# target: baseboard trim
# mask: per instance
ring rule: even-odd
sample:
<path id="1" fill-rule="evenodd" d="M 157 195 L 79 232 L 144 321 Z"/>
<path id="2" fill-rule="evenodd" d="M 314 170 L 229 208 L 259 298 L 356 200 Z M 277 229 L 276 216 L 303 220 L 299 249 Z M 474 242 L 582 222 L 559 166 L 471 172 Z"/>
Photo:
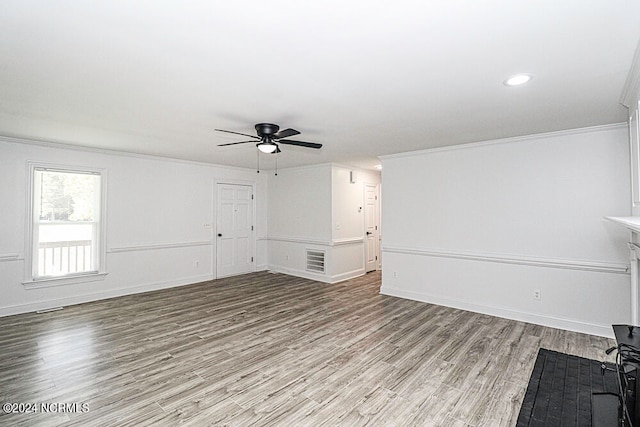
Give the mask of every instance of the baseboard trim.
<path id="1" fill-rule="evenodd" d="M 273 265 L 269 265 L 268 270 L 272 272 L 286 274 L 294 276 L 317 281 L 325 283 L 331 283 L 331 277 L 302 270 Z"/>
<path id="2" fill-rule="evenodd" d="M 193 276 L 169 281 L 149 283 L 126 288 L 122 288 L 76 296 L 57 299 L 4 307 L 0 307 L 0 317 L 8 316 L 26 313 L 34 312 L 38 310 L 42 310 L 79 304 L 130 295 L 176 287 L 189 285 L 201 282 L 213 280 L 211 273 L 206 275 Z"/>
<path id="3" fill-rule="evenodd" d="M 610 338 L 614 338 L 613 331 L 610 325 L 600 325 L 569 319 L 543 315 L 535 313 L 526 312 L 500 307 L 477 304 L 462 300 L 440 297 L 425 293 L 413 292 L 387 286 L 383 284 L 380 291 L 381 295 L 396 297 L 449 307 L 498 317 L 560 329 L 582 333 Z"/>
<path id="4" fill-rule="evenodd" d="M 286 274 L 294 276 L 317 281 L 330 284 L 333 284 L 347 280 L 361 276 L 365 274 L 365 272 L 363 268 L 358 269 L 347 272 L 329 276 L 323 275 L 302 270 L 273 265 L 269 265 L 268 270 L 272 272 Z"/>
<path id="5" fill-rule="evenodd" d="M 365 268 L 362 268 L 358 269 L 347 272 L 334 275 L 331 276 L 331 283 L 336 283 L 351 279 L 362 276 L 366 273 L 364 269 Z"/>

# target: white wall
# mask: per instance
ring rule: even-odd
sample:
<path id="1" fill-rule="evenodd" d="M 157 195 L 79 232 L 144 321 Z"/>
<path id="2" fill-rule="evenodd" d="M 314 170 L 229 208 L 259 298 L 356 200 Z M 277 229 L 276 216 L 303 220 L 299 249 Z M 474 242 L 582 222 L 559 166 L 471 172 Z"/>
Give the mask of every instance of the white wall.
<path id="1" fill-rule="evenodd" d="M 332 192 L 332 238 L 337 240 L 346 239 L 361 239 L 363 234 L 364 226 L 364 214 L 362 211 L 364 201 L 363 184 L 363 173 L 356 172 L 358 178 L 355 183 L 350 183 L 350 174 L 352 169 L 345 167 L 333 165 L 332 170 L 332 180 L 331 184 Z"/>
<path id="2" fill-rule="evenodd" d="M 360 170 L 345 166 L 332 164 L 324 164 L 305 167 L 280 170 L 277 176 L 269 173 L 268 188 L 268 202 L 269 206 L 268 237 L 269 269 L 332 283 L 364 274 L 364 231 L 363 212 L 358 208 L 363 206 L 364 198 L 364 182 L 380 184 L 380 174 L 374 171 Z M 322 274 L 306 271 L 306 249 L 320 250 L 325 252 L 326 262 L 326 272 Z M 356 170 L 358 178 L 356 183 L 350 183 L 350 170 Z"/>
<path id="3" fill-rule="evenodd" d="M 257 176 L 256 171 L 146 157 L 121 155 L 97 151 L 69 149 L 51 144 L 40 145 L 20 143 L 16 140 L 3 137 L 0 141 L 0 198 L 3 202 L 0 210 L 2 221 L 0 228 L 0 315 L 13 314 L 120 295 L 209 280 L 215 277 L 215 239 L 214 184 L 216 180 L 252 182 L 256 184 L 257 235 L 266 235 L 266 178 Z M 107 277 L 102 281 L 27 290 L 22 283 L 25 278 L 25 244 L 27 177 L 27 160 L 73 166 L 103 168 L 107 169 L 106 264 Z M 266 264 L 266 243 L 260 241 L 257 250 L 257 264 Z M 214 228 L 205 228 L 203 224 L 212 224 Z"/>
<path id="4" fill-rule="evenodd" d="M 563 132 L 382 157 L 384 185 L 382 198 L 383 238 L 383 293 L 557 327 L 602 335 L 611 335 L 611 323 L 628 323 L 630 314 L 630 277 L 625 270 L 629 265 L 628 233 L 602 218 L 608 215 L 621 216 L 630 215 L 628 132 L 625 126 L 619 125 Z M 534 290 L 541 290 L 541 300 L 533 300 Z"/>
<path id="5" fill-rule="evenodd" d="M 327 282 L 328 274 L 319 274 L 306 271 L 306 249 L 326 251 L 330 248 L 331 240 L 331 166 L 327 164 L 279 170 L 277 176 L 268 172 L 268 234 L 267 238 L 268 266 L 269 270 L 311 278 Z M 327 271 L 331 270 L 327 258 Z"/>
<path id="6" fill-rule="evenodd" d="M 293 237 L 301 239 L 326 241 L 331 239 L 331 165 L 326 164 L 314 166 L 279 170 L 277 176 L 267 171 L 268 181 L 268 231 L 270 237 Z"/>

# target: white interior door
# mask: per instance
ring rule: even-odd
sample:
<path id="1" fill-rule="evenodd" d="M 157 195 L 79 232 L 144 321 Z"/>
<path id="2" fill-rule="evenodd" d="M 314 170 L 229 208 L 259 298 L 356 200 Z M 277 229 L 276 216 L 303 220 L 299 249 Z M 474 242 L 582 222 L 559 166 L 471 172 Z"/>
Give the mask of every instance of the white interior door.
<path id="1" fill-rule="evenodd" d="M 217 235 L 216 256 L 217 277 L 221 277 L 246 273 L 254 271 L 253 206 L 253 196 L 252 187 L 248 185 L 226 184 L 217 184 L 217 192 L 216 231 Z"/>
<path id="2" fill-rule="evenodd" d="M 365 184 L 364 189 L 365 193 L 364 197 L 365 201 L 365 267 L 366 273 L 377 269 L 378 262 L 379 229 L 378 208 L 378 192 L 376 184 Z"/>

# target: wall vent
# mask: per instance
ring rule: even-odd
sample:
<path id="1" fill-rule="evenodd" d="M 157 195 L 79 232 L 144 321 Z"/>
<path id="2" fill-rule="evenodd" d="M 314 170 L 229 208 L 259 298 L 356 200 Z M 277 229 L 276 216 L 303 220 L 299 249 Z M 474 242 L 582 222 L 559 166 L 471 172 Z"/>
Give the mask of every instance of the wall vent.
<path id="1" fill-rule="evenodd" d="M 319 273 L 325 273 L 325 252 L 323 251 L 311 250 L 307 249 L 306 254 L 306 270 L 309 271 Z"/>

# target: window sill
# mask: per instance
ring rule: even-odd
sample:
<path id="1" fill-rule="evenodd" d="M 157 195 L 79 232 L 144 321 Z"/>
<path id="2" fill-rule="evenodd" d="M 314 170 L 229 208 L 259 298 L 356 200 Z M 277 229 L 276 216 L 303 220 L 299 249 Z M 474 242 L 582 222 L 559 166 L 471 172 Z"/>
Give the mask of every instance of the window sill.
<path id="1" fill-rule="evenodd" d="M 98 281 L 104 280 L 108 273 L 104 272 L 100 272 L 96 273 L 92 273 L 80 274 L 69 276 L 56 277 L 40 279 L 36 279 L 31 281 L 27 281 L 22 283 L 27 290 L 74 284 Z"/>

